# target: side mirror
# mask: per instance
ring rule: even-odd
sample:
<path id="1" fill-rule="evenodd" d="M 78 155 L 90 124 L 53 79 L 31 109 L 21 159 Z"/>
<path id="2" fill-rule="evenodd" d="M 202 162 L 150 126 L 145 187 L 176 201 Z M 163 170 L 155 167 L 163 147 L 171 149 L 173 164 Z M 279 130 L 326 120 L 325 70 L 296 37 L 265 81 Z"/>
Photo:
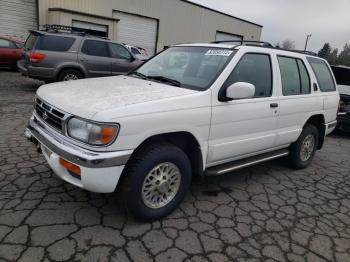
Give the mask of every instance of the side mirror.
<path id="1" fill-rule="evenodd" d="M 238 82 L 229 86 L 226 90 L 226 98 L 231 99 L 242 99 L 253 98 L 255 94 L 255 86 L 252 84 L 245 82 Z"/>

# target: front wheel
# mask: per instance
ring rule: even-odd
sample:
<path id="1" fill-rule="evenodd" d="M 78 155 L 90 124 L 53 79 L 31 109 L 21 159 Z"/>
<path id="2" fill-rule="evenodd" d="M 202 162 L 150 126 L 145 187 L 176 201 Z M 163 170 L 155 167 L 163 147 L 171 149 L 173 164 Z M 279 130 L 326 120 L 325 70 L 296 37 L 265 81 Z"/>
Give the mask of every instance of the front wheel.
<path id="1" fill-rule="evenodd" d="M 127 167 L 125 174 L 126 178 L 126 200 L 128 210 L 138 219 L 146 221 L 158 219 L 168 215 L 177 208 L 184 198 L 189 188 L 191 180 L 191 164 L 186 154 L 179 148 L 170 144 L 161 144 L 147 147 L 142 150 L 132 159 L 131 165 Z"/>
<path id="2" fill-rule="evenodd" d="M 311 163 L 313 159 L 318 145 L 319 137 L 319 132 L 317 128 L 313 125 L 307 124 L 304 128 L 300 136 L 296 142 L 292 145 L 290 149 L 289 162 L 291 166 L 296 169 L 302 169 L 307 167 Z"/>

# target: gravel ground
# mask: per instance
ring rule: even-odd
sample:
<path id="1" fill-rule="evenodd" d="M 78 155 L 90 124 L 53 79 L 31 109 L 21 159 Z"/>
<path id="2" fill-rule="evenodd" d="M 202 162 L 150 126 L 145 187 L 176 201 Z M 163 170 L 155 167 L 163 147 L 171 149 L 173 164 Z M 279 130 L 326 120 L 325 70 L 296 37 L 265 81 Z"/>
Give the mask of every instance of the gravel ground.
<path id="1" fill-rule="evenodd" d="M 98 194 L 90 193 L 70 185 L 57 178 L 50 170 L 42 155 L 38 154 L 33 145 L 24 138 L 23 131 L 32 110 L 32 103 L 36 89 L 42 83 L 25 78 L 14 72 L 0 71 L 0 257 L 5 261 L 127 261 L 216 261 L 350 261 L 350 135 L 334 134 L 327 138 L 324 148 L 318 152 L 311 167 L 301 171 L 294 171 L 284 166 L 281 160 L 241 170 L 227 176 L 212 178 L 204 182 L 194 182 L 185 201 L 178 210 L 165 219 L 151 223 L 141 223 L 134 221 L 120 204 L 115 194 Z"/>

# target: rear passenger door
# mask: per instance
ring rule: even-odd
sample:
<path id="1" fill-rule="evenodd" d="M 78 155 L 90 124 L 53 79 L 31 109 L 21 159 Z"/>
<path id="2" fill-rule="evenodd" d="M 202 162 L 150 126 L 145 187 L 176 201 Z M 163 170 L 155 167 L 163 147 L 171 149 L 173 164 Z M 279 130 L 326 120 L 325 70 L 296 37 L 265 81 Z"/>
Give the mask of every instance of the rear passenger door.
<path id="1" fill-rule="evenodd" d="M 109 43 L 110 53 L 113 60 L 112 63 L 112 74 L 115 75 L 119 75 L 128 72 L 134 68 L 139 64 L 138 62 L 125 47 L 119 44 L 111 43 Z"/>
<path id="2" fill-rule="evenodd" d="M 321 99 L 315 95 L 312 89 L 313 83 L 310 75 L 308 72 L 307 62 L 304 56 L 296 54 L 295 56 L 291 56 L 291 54 L 277 53 L 278 69 L 279 73 L 279 82 L 281 87 L 280 102 L 280 110 L 278 118 L 277 146 L 287 145 L 296 141 L 302 131 L 303 126 L 311 114 L 321 111 L 324 104 Z"/>
<path id="3" fill-rule="evenodd" d="M 81 48 L 81 51 L 78 56 L 79 62 L 85 69 L 88 73 L 88 77 L 96 77 L 107 76 L 111 75 L 112 65 L 112 59 L 110 55 L 108 44 L 106 41 L 96 40 L 89 40 L 84 41 Z"/>

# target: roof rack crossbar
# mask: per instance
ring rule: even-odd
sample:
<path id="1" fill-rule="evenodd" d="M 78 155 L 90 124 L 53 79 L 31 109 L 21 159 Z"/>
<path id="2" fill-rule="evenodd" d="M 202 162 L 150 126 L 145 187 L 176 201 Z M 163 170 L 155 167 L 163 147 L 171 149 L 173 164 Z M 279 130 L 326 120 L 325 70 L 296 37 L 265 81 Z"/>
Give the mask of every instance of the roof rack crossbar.
<path id="1" fill-rule="evenodd" d="M 222 41 L 218 41 L 210 42 L 214 44 L 227 43 L 239 43 L 241 45 L 255 45 L 267 47 L 272 47 L 274 46 L 269 43 L 264 41 L 242 40 L 220 40 Z"/>

